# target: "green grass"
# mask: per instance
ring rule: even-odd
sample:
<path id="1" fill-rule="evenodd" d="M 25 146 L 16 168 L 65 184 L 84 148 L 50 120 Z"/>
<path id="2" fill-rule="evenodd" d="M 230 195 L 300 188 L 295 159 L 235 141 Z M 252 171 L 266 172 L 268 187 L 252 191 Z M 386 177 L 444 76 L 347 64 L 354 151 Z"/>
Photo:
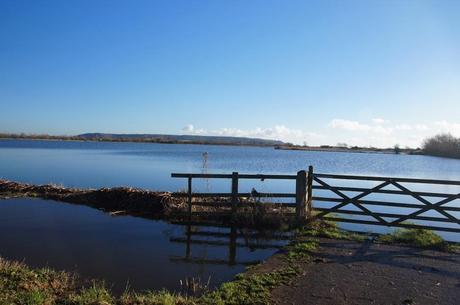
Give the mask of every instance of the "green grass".
<path id="1" fill-rule="evenodd" d="M 288 246 L 288 252 L 286 256 L 292 262 L 299 262 L 299 260 L 304 260 L 309 258 L 311 254 L 311 252 L 315 250 L 318 246 L 318 242 L 315 240 L 312 240 L 308 241 L 297 241 Z"/>
<path id="2" fill-rule="evenodd" d="M 272 289 L 284 283 L 288 283 L 291 278 L 297 275 L 297 270 L 293 268 L 286 268 L 284 269 L 268 273 L 245 276 L 243 275 L 238 277 L 233 281 L 222 284 L 218 289 L 209 293 L 205 294 L 197 300 L 197 304 L 204 304 L 209 305 L 213 304 L 218 305 L 262 305 L 270 303 L 270 293 Z"/>
<path id="3" fill-rule="evenodd" d="M 193 305 L 197 304 L 193 298 L 191 298 L 177 294 L 175 294 L 165 290 L 161 290 L 159 291 L 139 293 L 126 293 L 120 297 L 116 304 L 123 305 Z"/>
<path id="4" fill-rule="evenodd" d="M 349 232 L 342 230 L 338 227 L 336 223 L 330 221 L 314 220 L 304 227 L 299 229 L 297 233 L 301 235 L 308 236 L 321 237 L 335 239 L 341 239 L 359 241 L 363 241 L 369 238 L 366 234 L 361 234 Z"/>
<path id="5" fill-rule="evenodd" d="M 434 232 L 430 230 L 416 228 L 418 229 L 398 229 L 392 233 L 378 236 L 377 242 L 390 243 L 401 243 L 408 244 L 412 246 L 423 248 L 434 249 L 444 251 L 449 251 L 454 250 L 457 246 L 450 245 L 440 236 Z"/>
<path id="6" fill-rule="evenodd" d="M 76 305 L 106 305 L 114 303 L 115 299 L 111 294 L 109 290 L 108 290 L 103 282 L 99 282 L 93 281 L 90 287 L 83 288 L 77 293 L 72 293 L 65 299 L 65 303 L 71 305 L 69 304 Z"/>
<path id="7" fill-rule="evenodd" d="M 33 270 L 21 263 L 8 261 L 0 258 L 0 304 L 25 304 L 29 305 L 42 304 L 53 304 L 75 288 L 75 278 L 71 275 L 67 273 L 54 271 L 46 268 Z"/>

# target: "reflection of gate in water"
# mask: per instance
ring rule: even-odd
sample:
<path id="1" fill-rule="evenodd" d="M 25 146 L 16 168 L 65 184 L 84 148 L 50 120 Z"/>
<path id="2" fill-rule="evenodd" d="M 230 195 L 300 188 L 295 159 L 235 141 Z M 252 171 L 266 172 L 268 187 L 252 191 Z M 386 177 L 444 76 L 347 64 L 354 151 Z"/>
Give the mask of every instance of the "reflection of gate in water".
<path id="1" fill-rule="evenodd" d="M 220 228 L 227 228 L 229 232 L 220 232 L 212 231 L 210 227 L 186 225 L 184 236 L 180 237 L 171 237 L 170 240 L 172 242 L 185 244 L 185 255 L 180 257 L 176 256 L 171 256 L 169 260 L 197 264 L 232 265 L 250 265 L 259 263 L 259 260 L 249 260 L 243 261 L 237 260 L 237 248 L 246 248 L 251 250 L 264 249 L 281 249 L 286 244 L 291 235 L 279 233 L 270 234 L 253 231 L 249 232 L 244 232 L 244 230 L 235 226 L 225 227 L 221 226 Z M 227 259 L 219 259 L 193 256 L 192 245 L 204 245 L 214 247 L 228 247 Z"/>

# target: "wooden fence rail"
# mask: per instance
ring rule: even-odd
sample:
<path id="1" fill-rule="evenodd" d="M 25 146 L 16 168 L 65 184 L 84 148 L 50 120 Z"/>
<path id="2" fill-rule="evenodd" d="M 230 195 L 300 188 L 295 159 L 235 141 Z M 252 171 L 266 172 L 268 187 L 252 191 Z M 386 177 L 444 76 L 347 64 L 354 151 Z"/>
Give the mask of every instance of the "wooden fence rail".
<path id="1" fill-rule="evenodd" d="M 296 216 L 300 221 L 306 219 L 311 210 L 313 167 L 310 166 L 308 174 L 306 171 L 300 171 L 295 175 L 275 175 L 253 174 L 240 174 L 236 171 L 231 174 L 205 174 L 183 173 L 172 173 L 170 177 L 177 178 L 187 178 L 187 191 L 184 193 L 176 193 L 175 196 L 187 198 L 188 208 L 188 213 L 190 217 L 194 214 L 193 210 L 193 206 L 231 207 L 231 214 L 236 214 L 239 207 L 246 207 L 252 204 L 244 201 L 250 198 L 295 198 L 295 203 L 286 202 L 272 203 L 275 206 L 288 208 L 290 207 L 295 208 Z M 265 193 L 261 192 L 253 193 L 243 193 L 239 192 L 239 179 L 249 179 L 265 181 L 266 180 L 295 180 L 295 185 L 296 189 L 295 193 Z M 231 179 L 231 193 L 195 193 L 192 191 L 193 187 L 192 179 Z M 213 201 L 203 201 L 205 200 L 196 201 L 197 197 L 198 199 L 207 198 L 216 199 Z"/>
<path id="2" fill-rule="evenodd" d="M 460 232 L 460 219 L 449 212 L 460 212 L 460 206 L 445 206 L 451 202 L 460 198 L 460 193 L 447 193 L 420 191 L 414 191 L 409 188 L 415 184 L 427 187 L 431 185 L 460 186 L 460 181 L 385 177 L 359 176 L 325 174 L 313 173 L 314 183 L 312 189 L 317 190 L 327 191 L 334 196 L 313 196 L 313 201 L 333 203 L 333 207 L 314 207 L 319 212 L 315 217 L 334 221 L 373 225 L 380 225 L 392 227 L 419 228 L 424 228 L 442 231 Z M 359 181 L 374 182 L 378 184 L 369 188 L 359 187 L 340 186 L 338 181 Z M 393 195 L 403 196 L 410 198 L 412 202 L 391 201 L 387 200 Z M 373 194 L 386 194 L 385 200 L 364 199 Z M 385 212 L 371 210 L 376 207 L 385 207 Z M 346 217 L 342 215 L 363 216 L 368 219 Z M 450 222 L 451 226 L 436 226 L 437 223 L 445 224 Z M 345 192 L 358 193 L 353 196 L 349 196 Z M 437 201 L 435 203 L 425 197 L 433 198 Z M 400 208 L 405 208 L 407 212 L 399 212 Z M 353 211 L 346 207 L 354 207 Z M 392 186 L 393 189 L 384 189 Z M 406 187 L 405 184 L 412 184 Z M 412 209 L 408 213 L 407 209 Z M 415 223 L 408 221 L 416 221 Z"/>
<path id="3" fill-rule="evenodd" d="M 372 225 L 381 225 L 391 227 L 424 228 L 442 231 L 460 232 L 460 218 L 454 214 L 460 212 L 460 204 L 447 205 L 460 198 L 459 189 L 452 191 L 455 187 L 460 187 L 460 181 L 367 176 L 325 174 L 312 172 L 314 167 L 310 166 L 308 172 L 300 171 L 295 175 L 263 175 L 241 174 L 235 172 L 231 174 L 171 174 L 176 178 L 188 178 L 188 185 L 187 192 L 176 196 L 187 196 L 189 216 L 193 211 L 193 205 L 230 207 L 233 214 L 238 208 L 248 206 L 243 199 L 253 197 L 254 193 L 239 193 L 239 179 L 256 179 L 261 180 L 270 179 L 295 180 L 295 193 L 257 193 L 257 198 L 295 198 L 295 203 L 275 203 L 283 207 L 295 207 L 296 218 L 301 221 L 319 218 L 333 221 Z M 231 179 L 231 193 L 192 193 L 192 179 Z M 429 187 L 444 186 L 450 188 L 450 192 L 446 193 L 432 191 Z M 396 196 L 403 196 L 411 201 L 390 200 Z M 416 185 L 428 188 L 427 190 L 410 190 Z M 383 199 L 371 199 L 373 194 L 384 195 Z M 363 183 L 374 183 L 369 187 L 363 187 Z M 217 200 L 206 201 L 202 198 L 213 198 Z M 333 204 L 325 207 L 324 204 Z M 347 185 L 340 184 L 345 181 Z M 193 199 L 202 199 L 197 201 Z"/>

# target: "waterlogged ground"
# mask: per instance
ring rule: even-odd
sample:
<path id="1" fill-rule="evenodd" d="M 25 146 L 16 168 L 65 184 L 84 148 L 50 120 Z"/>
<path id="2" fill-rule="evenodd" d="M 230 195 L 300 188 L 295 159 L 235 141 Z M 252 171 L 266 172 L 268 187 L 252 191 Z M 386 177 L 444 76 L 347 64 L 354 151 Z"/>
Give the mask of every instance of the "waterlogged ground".
<path id="1" fill-rule="evenodd" d="M 421 178 L 451 180 L 460 180 L 460 160 L 426 156 L 364 153 L 318 152 L 277 150 L 272 148 L 199 145 L 181 145 L 138 143 L 76 142 L 54 141 L 0 140 L 0 177 L 16 181 L 38 184 L 55 183 L 70 187 L 95 188 L 117 186 L 130 186 L 163 191 L 174 191 L 186 189 L 186 179 L 174 179 L 169 176 L 173 172 L 188 172 L 229 173 L 236 171 L 243 173 L 256 173 L 293 174 L 313 164 L 315 172 L 327 173 Z M 249 181 L 240 181 L 240 192 L 248 192 L 254 187 L 261 192 L 276 192 L 293 193 L 295 189 L 295 181 Z M 217 192 L 230 190 L 230 180 L 193 180 L 193 191 L 210 191 Z M 452 187 L 405 184 L 410 190 L 416 190 L 456 194 L 460 192 L 460 187 Z M 413 197 L 382 194 L 367 195 L 365 200 L 393 201 L 407 203 L 418 203 Z M 381 227 L 358 224 L 340 224 L 345 229 L 385 233 L 391 230 L 386 227 Z M 373 206 L 368 207 L 371 211 L 402 214 L 414 212 L 409 208 L 393 208 Z M 373 187 L 375 183 L 353 181 L 353 185 L 342 183 L 341 186 Z M 457 233 L 441 233 L 444 238 L 455 241 L 460 241 Z M 338 197 L 330 192 L 318 191 L 314 195 L 330 197 Z M 313 202 L 315 207 L 330 207 L 329 203 Z M 455 207 L 460 207 L 460 198 L 447 205 Z M 435 212 L 427 212 L 423 216 L 440 216 Z M 453 216 L 460 218 L 460 212 L 451 212 Z M 344 192 L 350 197 L 358 194 L 350 192 Z M 425 198 L 434 203 L 439 198 Z M 441 223 L 448 226 L 459 226 L 456 224 Z M 440 225 L 424 222 L 428 225 Z M 367 220 L 373 220 L 368 217 L 363 217 Z"/>
<path id="2" fill-rule="evenodd" d="M 271 245 L 280 245 L 284 242 L 267 240 L 251 240 L 240 235 L 236 243 L 227 237 L 228 228 L 193 228 L 196 234 L 188 244 L 184 226 L 174 225 L 163 222 L 129 216 L 113 217 L 101 211 L 87 207 L 51 201 L 24 199 L 0 200 L 0 256 L 10 259 L 21 260 L 34 267 L 48 266 L 57 269 L 76 271 L 85 278 L 105 279 L 114 290 L 120 292 L 128 285 L 137 290 L 168 288 L 174 290 L 180 290 L 179 280 L 194 276 L 206 282 L 209 278 L 212 286 L 231 279 L 236 274 L 245 270 L 245 264 L 268 258 L 278 249 Z M 40 184 L 55 183 L 70 187 L 94 188 L 116 186 L 130 186 L 165 191 L 177 191 L 187 186 L 184 180 L 170 178 L 171 172 L 229 173 L 235 171 L 242 173 L 257 173 L 292 174 L 313 164 L 316 172 L 328 173 L 460 180 L 460 160 L 406 155 L 292 151 L 276 150 L 270 148 L 197 145 L 184 145 L 42 141 L 10 141 L 0 140 L 0 177 L 21 182 Z M 240 184 L 240 192 L 250 191 L 253 186 L 260 192 L 294 192 L 295 185 L 294 181 L 245 181 Z M 229 191 L 230 181 L 204 181 L 194 183 L 194 191 Z M 342 228 L 365 231 L 388 232 L 389 228 L 349 224 L 341 224 Z M 421 190 L 458 194 L 460 189 L 453 187 L 438 187 Z M 440 233 L 447 240 L 460 241 L 457 233 Z M 391 201 L 389 197 L 381 194 L 367 200 Z M 413 198 L 394 198 L 402 202 L 414 202 Z M 382 208 L 381 212 L 412 212 Z M 460 206 L 459 198 L 449 206 Z M 404 185 L 413 189 L 420 190 L 417 185 Z M 361 187 L 372 186 L 364 183 Z M 213 232 L 220 236 L 211 236 Z M 459 212 L 455 217 L 460 218 Z"/>
<path id="3" fill-rule="evenodd" d="M 276 251 L 276 247 L 263 247 L 259 250 L 258 245 L 282 245 L 286 242 L 261 239 L 245 239 L 240 237 L 235 240 L 240 247 L 232 248 L 228 237 L 213 237 L 205 232 L 229 233 L 229 228 L 193 228 L 195 233 L 204 233 L 193 237 L 194 244 L 189 244 L 190 250 L 187 261 L 187 246 L 184 226 L 168 224 L 169 223 L 129 216 L 113 216 L 89 207 L 45 200 L 23 198 L 19 199 L 0 200 L 0 256 L 7 259 L 23 261 L 28 265 L 34 267 L 49 267 L 59 270 L 75 271 L 84 278 L 104 279 L 115 292 L 122 292 L 127 285 L 135 290 L 158 289 L 165 288 L 178 291 L 182 288 L 179 281 L 191 277 L 199 278 L 206 283 L 210 279 L 211 286 L 215 286 L 225 281 L 231 280 L 234 275 L 245 270 L 245 265 L 239 263 L 254 262 L 266 259 Z"/>

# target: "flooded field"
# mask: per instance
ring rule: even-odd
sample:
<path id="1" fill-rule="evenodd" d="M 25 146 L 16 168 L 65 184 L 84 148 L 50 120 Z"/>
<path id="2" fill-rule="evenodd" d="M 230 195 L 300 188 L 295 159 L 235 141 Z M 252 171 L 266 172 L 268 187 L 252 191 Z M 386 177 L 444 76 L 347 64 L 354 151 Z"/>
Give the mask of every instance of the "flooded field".
<path id="1" fill-rule="evenodd" d="M 232 279 L 234 275 L 245 270 L 245 266 L 265 259 L 273 254 L 285 242 L 257 236 L 257 233 L 234 229 L 232 238 L 232 228 L 192 227 L 193 236 L 188 238 L 186 226 L 169 224 L 165 222 L 129 216 L 113 216 L 93 208 L 54 201 L 48 201 L 37 199 L 10 199 L 0 201 L 0 257 L 23 261 L 32 267 L 49 267 L 60 270 L 75 271 L 85 278 L 103 279 L 116 292 L 120 293 L 128 286 L 136 290 L 169 288 L 177 291 L 181 289 L 180 281 L 190 277 L 199 278 L 213 286 Z"/>

